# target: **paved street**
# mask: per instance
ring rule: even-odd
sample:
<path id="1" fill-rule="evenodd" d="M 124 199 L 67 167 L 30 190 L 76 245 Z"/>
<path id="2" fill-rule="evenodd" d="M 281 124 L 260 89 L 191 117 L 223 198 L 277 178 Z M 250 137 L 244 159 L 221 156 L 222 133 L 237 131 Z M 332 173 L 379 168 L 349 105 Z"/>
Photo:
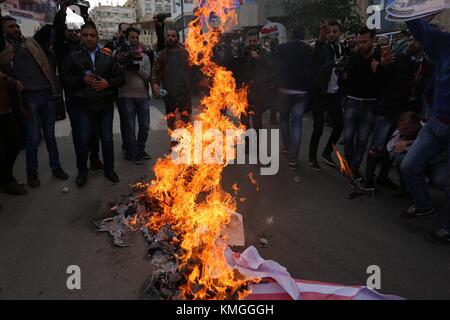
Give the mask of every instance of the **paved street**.
<path id="1" fill-rule="evenodd" d="M 236 181 L 241 189 L 239 196 L 247 198 L 247 202 L 239 203 L 239 211 L 244 217 L 246 246 L 253 245 L 259 248 L 259 239 L 263 237 L 269 240 L 269 247 L 258 249 L 264 258 L 276 260 L 288 269 L 295 278 L 348 285 L 365 285 L 367 277 L 366 270 L 369 265 L 378 265 L 381 269 L 381 291 L 402 296 L 409 299 L 450 299 L 450 248 L 430 245 L 424 239 L 424 235 L 439 225 L 441 215 L 414 220 L 406 221 L 399 217 L 399 211 L 410 204 L 408 199 L 394 199 L 384 190 L 372 200 L 368 198 L 345 199 L 350 191 L 344 178 L 335 169 L 324 166 L 320 173 L 311 170 L 305 161 L 312 125 L 309 113 L 305 120 L 305 128 L 301 159 L 302 164 L 297 173 L 300 183 L 293 181 L 294 173 L 289 170 L 286 159 L 280 158 L 280 172 L 275 176 L 259 176 L 259 167 L 249 165 L 230 166 L 226 171 L 224 186 L 228 191 Z M 169 140 L 163 123 L 160 103 L 152 100 L 152 126 L 147 150 L 154 158 L 142 166 L 136 166 L 123 160 L 117 114 L 115 120 L 116 170 L 122 181 L 115 186 L 104 179 L 102 173 L 92 173 L 85 189 L 77 189 L 75 182 L 76 173 L 75 159 L 68 121 L 58 122 L 57 131 L 61 162 L 70 175 L 70 181 L 61 182 L 51 177 L 45 145 L 41 144 L 39 156 L 41 189 L 31 190 L 25 197 L 11 197 L 0 193 L 0 204 L 4 207 L 0 212 L 0 299 L 140 299 L 145 282 L 151 274 L 151 268 L 146 260 L 146 244 L 139 231 L 130 238 L 131 247 L 116 248 L 106 233 L 97 233 L 93 222 L 106 216 L 109 203 L 118 200 L 128 193 L 128 185 L 141 178 L 149 180 L 153 177 L 152 164 L 168 150 Z M 82 290 L 69 291 L 66 286 L 66 268 L 70 265 L 80 265 L 82 278 Z M 25 180 L 24 153 L 20 154 L 15 170 L 18 180 Z M 255 173 L 260 189 L 258 193 L 247 177 L 250 171 Z M 436 191 L 437 208 L 444 206 L 444 195 Z M 64 186 L 71 190 L 65 194 L 60 191 Z"/>

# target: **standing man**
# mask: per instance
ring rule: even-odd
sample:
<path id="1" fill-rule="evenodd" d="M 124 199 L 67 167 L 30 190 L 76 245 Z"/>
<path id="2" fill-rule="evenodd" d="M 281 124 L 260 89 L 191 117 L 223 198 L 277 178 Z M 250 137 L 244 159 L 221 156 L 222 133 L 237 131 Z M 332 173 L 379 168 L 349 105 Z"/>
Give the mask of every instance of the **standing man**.
<path id="1" fill-rule="evenodd" d="M 433 101 L 433 114 L 423 128 L 403 161 L 401 169 L 408 188 L 414 200 L 414 204 L 403 212 L 402 216 L 406 218 L 413 218 L 432 214 L 434 210 L 431 198 L 425 177 L 425 167 L 432 158 L 443 151 L 447 151 L 447 172 L 450 167 L 450 161 L 448 157 L 450 153 L 450 59 L 450 34 L 430 26 L 423 18 L 406 22 L 414 38 L 418 40 L 435 64 L 434 80 L 435 86 Z M 444 214 L 444 221 L 442 227 L 427 238 L 430 242 L 441 244 L 450 244 L 450 181 L 447 177 L 446 193 L 447 197 L 447 205 Z"/>
<path id="2" fill-rule="evenodd" d="M 167 122 L 169 129 L 175 129 L 175 122 L 177 114 L 181 117 L 182 121 L 186 123 L 190 120 L 190 116 L 192 112 L 191 97 L 191 77 L 187 51 L 179 42 L 179 35 L 177 29 L 168 29 L 166 36 L 166 42 L 167 46 L 164 50 L 160 52 L 154 67 L 151 78 L 151 82 L 153 90 L 153 94 L 157 97 L 161 97 L 161 89 L 164 89 L 168 94 L 162 97 L 165 104 L 167 115 L 171 114 L 172 116 L 168 117 Z"/>
<path id="3" fill-rule="evenodd" d="M 15 195 L 22 195 L 28 192 L 21 184 L 19 184 L 13 175 L 13 167 L 21 148 L 20 133 L 19 125 L 16 118 L 13 113 L 13 104 L 17 102 L 18 94 L 16 90 L 17 82 L 6 75 L 0 72 L 0 187 L 7 193 Z M 3 28 L 0 22 L 0 51 L 2 51 L 5 45 Z M 1 10 L 0 12 L 0 20 L 1 18 Z"/>
<path id="4" fill-rule="evenodd" d="M 125 83 L 121 69 L 113 57 L 102 52 L 98 46 L 98 33 L 95 25 L 86 24 L 81 27 L 81 35 L 82 49 L 70 55 L 65 61 L 62 72 L 62 78 L 65 89 L 70 93 L 70 99 L 77 105 L 77 121 L 79 137 L 79 151 L 77 155 L 77 167 L 79 172 L 76 182 L 79 187 L 83 187 L 87 181 L 88 170 L 87 163 L 91 142 L 93 138 L 95 128 L 99 128 L 104 160 L 105 177 L 115 183 L 120 180 L 114 170 L 114 152 L 112 127 L 113 123 L 113 102 L 116 97 L 118 88 Z"/>
<path id="5" fill-rule="evenodd" d="M 303 26 L 299 25 L 293 29 L 293 40 L 289 42 L 279 45 L 275 54 L 275 59 L 278 89 L 278 102 L 280 114 L 280 120 L 281 130 L 284 146 L 283 153 L 290 158 L 289 165 L 292 170 L 296 170 L 298 166 L 298 158 L 301 144 L 304 112 L 309 107 L 310 101 L 310 95 L 312 84 L 312 49 L 304 42 L 305 30 Z"/>
<path id="6" fill-rule="evenodd" d="M 346 71 L 343 75 L 345 83 L 346 101 L 344 109 L 344 149 L 345 157 L 351 167 L 355 178 L 360 178 L 359 168 L 366 150 L 368 139 L 372 130 L 375 117 L 374 112 L 377 105 L 378 91 L 379 84 L 377 76 L 373 69 L 372 65 L 376 63 L 380 60 L 380 55 L 375 50 L 373 45 L 374 33 L 375 32 L 365 27 L 359 31 L 357 39 L 359 48 L 358 53 L 350 57 Z"/>
<path id="7" fill-rule="evenodd" d="M 138 165 L 143 164 L 143 160 L 152 158 L 145 152 L 145 146 L 147 141 L 150 123 L 149 96 L 149 83 L 151 71 L 151 66 L 149 57 L 145 54 L 139 40 L 139 30 L 130 27 L 126 32 L 126 37 L 130 44 L 127 52 L 119 51 L 115 54 L 119 62 L 124 66 L 126 85 L 119 89 L 119 104 L 123 109 L 124 113 L 126 144 L 129 150 L 133 163 Z M 136 116 L 139 124 L 139 130 L 138 137 L 136 140 Z"/>
<path id="8" fill-rule="evenodd" d="M 251 127 L 256 130 L 262 129 L 262 115 L 268 106 L 268 101 L 267 101 L 270 88 L 271 74 L 272 69 L 269 52 L 261 46 L 258 30 L 252 30 L 248 32 L 247 37 L 246 50 L 243 59 L 243 82 L 249 85 L 249 91 L 248 98 L 250 115 L 243 118 L 243 123 L 247 128 Z"/>
<path id="9" fill-rule="evenodd" d="M 31 189 L 40 187 L 40 181 L 38 175 L 38 161 L 37 157 L 39 138 L 41 128 L 44 135 L 53 176 L 61 180 L 68 180 L 68 176 L 61 167 L 55 134 L 56 106 L 53 96 L 57 93 L 56 77 L 44 51 L 35 39 L 23 37 L 21 30 L 15 19 L 9 16 L 4 16 L 1 21 L 6 39 L 3 45 L 4 49 L 0 53 L 0 67 L 6 70 L 15 80 L 19 81 L 19 87 L 23 88 L 22 93 L 24 101 L 29 107 L 32 115 L 23 118 L 26 135 L 26 158 L 28 185 Z"/>
<path id="10" fill-rule="evenodd" d="M 60 10 L 55 14 L 53 25 L 54 39 L 53 48 L 55 55 L 59 72 L 60 75 L 63 68 L 63 64 L 66 58 L 71 54 L 81 49 L 81 43 L 79 26 L 72 24 L 66 25 L 67 9 L 67 2 L 63 1 L 60 6 Z M 70 98 L 70 94 L 66 92 L 65 97 L 65 102 L 72 130 L 72 136 L 75 153 L 78 153 L 78 135 L 76 122 L 77 118 L 76 114 L 77 108 L 73 101 Z M 99 135 L 96 130 L 96 135 L 92 142 L 90 153 L 90 166 L 91 170 L 103 170 L 103 164 L 99 156 Z M 87 22 L 89 16 L 84 16 L 85 21 Z M 61 84 L 61 75 L 59 78 Z"/>
<path id="11" fill-rule="evenodd" d="M 352 33 L 348 33 L 346 39 L 346 55 L 350 56 L 358 51 L 357 37 L 355 33 L 351 32 Z"/>
<path id="12" fill-rule="evenodd" d="M 313 51 L 313 62 L 317 75 L 315 83 L 313 109 L 314 127 L 310 141 L 309 158 L 310 164 L 313 169 L 319 171 L 322 169 L 317 161 L 317 152 L 324 125 L 324 113 L 327 112 L 330 118 L 333 128 L 333 130 L 323 151 L 321 157 L 327 165 L 336 166 L 331 155 L 333 152 L 333 146 L 338 142 L 343 130 L 342 117 L 342 99 L 339 84 L 339 62 L 344 56 L 344 48 L 339 42 L 342 30 L 341 25 L 335 21 L 321 26 L 320 34 Z"/>

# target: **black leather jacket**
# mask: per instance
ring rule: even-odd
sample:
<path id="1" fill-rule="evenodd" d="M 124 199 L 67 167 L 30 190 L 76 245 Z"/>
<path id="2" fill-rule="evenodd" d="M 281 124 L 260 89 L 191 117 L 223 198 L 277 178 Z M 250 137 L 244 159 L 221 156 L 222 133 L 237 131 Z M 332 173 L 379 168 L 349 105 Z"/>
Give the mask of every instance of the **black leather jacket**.
<path id="1" fill-rule="evenodd" d="M 314 82 L 316 93 L 322 94 L 326 94 L 328 89 L 328 85 L 335 65 L 335 57 L 334 50 L 331 44 L 327 42 L 316 41 L 316 43 L 313 52 L 313 63 L 315 74 L 314 78 Z M 342 55 L 345 54 L 343 46 L 340 44 L 338 45 L 341 46 Z"/>
<path id="2" fill-rule="evenodd" d="M 117 89 L 125 84 L 125 80 L 122 68 L 120 66 L 112 56 L 104 54 L 98 50 L 96 53 L 95 66 L 92 63 L 90 55 L 84 48 L 74 53 L 70 54 L 64 62 L 61 74 L 62 78 L 62 82 L 68 96 L 75 104 L 79 108 L 89 109 L 93 111 L 100 111 L 113 106 L 114 99 L 117 97 Z M 108 88 L 102 91 L 96 91 L 84 82 L 84 76 L 89 72 L 107 80 L 109 84 Z"/>

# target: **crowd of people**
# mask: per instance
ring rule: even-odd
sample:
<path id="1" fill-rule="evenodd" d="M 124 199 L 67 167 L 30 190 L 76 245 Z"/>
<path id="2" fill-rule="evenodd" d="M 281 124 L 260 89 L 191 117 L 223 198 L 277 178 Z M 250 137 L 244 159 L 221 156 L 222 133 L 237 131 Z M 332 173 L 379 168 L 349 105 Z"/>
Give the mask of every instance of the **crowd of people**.
<path id="1" fill-rule="evenodd" d="M 213 60 L 233 71 L 238 87 L 249 86 L 249 112 L 241 118 L 246 127 L 263 128 L 262 114 L 270 110 L 271 125 L 276 125 L 278 111 L 283 144 L 282 154 L 289 158 L 289 168 L 298 169 L 302 142 L 304 113 L 311 111 L 314 124 L 309 143 L 309 163 L 312 170 L 321 171 L 319 160 L 329 166 L 337 167 L 334 154 L 339 144 L 343 144 L 345 158 L 349 165 L 353 183 L 359 183 L 367 193 L 375 193 L 379 186 L 396 189 L 399 196 L 410 196 L 415 203 L 401 213 L 404 218 L 420 217 L 435 213 L 428 186 L 431 182 L 449 195 L 448 156 L 450 145 L 450 35 L 424 19 L 408 22 L 409 31 L 404 31 L 395 39 L 384 37 L 377 38 L 374 31 L 363 26 L 357 33 L 346 33 L 337 21 L 321 23 L 319 38 L 310 43 L 305 41 L 305 28 L 300 25 L 294 28 L 290 42 L 279 44 L 274 40 L 262 44 L 258 30 L 251 30 L 244 37 L 222 42 L 215 50 Z M 24 38 L 17 21 L 9 16 L 2 17 L 0 29 L 0 180 L 2 188 L 9 194 L 25 194 L 28 190 L 12 175 L 14 163 L 21 149 L 25 146 L 27 182 L 29 188 L 39 188 L 37 151 L 41 135 L 45 141 L 53 175 L 62 181 L 70 178 L 61 166 L 55 132 L 57 109 L 54 97 L 63 94 L 65 106 L 70 120 L 78 173 L 76 182 L 79 187 L 86 186 L 89 170 L 103 170 L 106 178 L 117 183 L 120 179 L 114 169 L 113 118 L 116 104 L 120 115 L 122 142 L 125 159 L 139 165 L 151 158 L 145 149 L 149 133 L 150 118 L 149 103 L 151 94 L 165 102 L 168 128 L 175 129 L 176 121 L 189 122 L 192 111 L 192 96 L 204 80 L 189 64 L 187 51 L 181 43 L 177 29 L 165 29 L 165 47 L 156 52 L 145 50 L 139 39 L 139 30 L 126 23 L 120 23 L 116 39 L 101 47 L 96 26 L 88 17 L 80 30 L 65 23 L 67 6 L 62 5 L 48 31 L 40 31 L 32 38 Z M 435 243 L 450 243 L 450 204 L 444 212 L 445 221 L 438 231 L 428 237 Z M 319 147 L 326 123 L 333 128 L 322 151 Z M 399 187 L 391 178 L 391 172 L 398 172 Z"/>

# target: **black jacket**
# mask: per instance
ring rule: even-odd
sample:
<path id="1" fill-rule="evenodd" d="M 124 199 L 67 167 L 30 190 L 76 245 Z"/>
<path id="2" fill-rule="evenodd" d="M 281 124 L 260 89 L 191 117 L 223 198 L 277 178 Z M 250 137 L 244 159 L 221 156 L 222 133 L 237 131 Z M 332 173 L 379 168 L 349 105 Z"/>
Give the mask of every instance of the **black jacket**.
<path id="1" fill-rule="evenodd" d="M 313 61 L 314 75 L 314 89 L 318 91 L 315 92 L 322 94 L 326 94 L 328 89 L 328 85 L 330 80 L 333 69 L 335 66 L 335 54 L 334 50 L 332 46 L 329 42 L 324 42 L 316 41 L 312 56 Z M 345 56 L 345 51 L 343 46 L 339 43 L 341 50 L 341 56 Z"/>
<path id="2" fill-rule="evenodd" d="M 313 73 L 312 64 L 312 48 L 300 40 L 295 40 L 279 45 L 274 54 L 274 59 L 276 72 L 277 84 L 278 88 L 310 92 L 312 88 L 312 77 Z"/>
<path id="3" fill-rule="evenodd" d="M 68 56 L 63 65 L 61 76 L 63 85 L 70 99 L 76 103 L 79 108 L 89 109 L 93 111 L 100 111 L 104 109 L 112 107 L 114 100 L 117 95 L 117 89 L 125 84 L 124 74 L 122 69 L 113 57 L 105 54 L 99 51 L 96 52 L 95 66 L 93 66 L 91 58 L 89 54 L 85 49 L 82 49 Z M 90 86 L 86 84 L 83 79 L 87 72 L 95 73 L 95 75 L 106 79 L 110 86 L 105 90 L 97 92 Z"/>
<path id="4" fill-rule="evenodd" d="M 57 67 L 58 65 L 59 70 L 62 70 L 62 67 L 65 60 L 70 54 L 80 50 L 81 48 L 81 42 L 72 42 L 67 39 L 65 33 L 67 29 L 66 22 L 65 24 L 67 13 L 61 10 L 56 13 L 53 23 L 54 33 L 54 39 L 53 48 L 56 59 Z"/>

